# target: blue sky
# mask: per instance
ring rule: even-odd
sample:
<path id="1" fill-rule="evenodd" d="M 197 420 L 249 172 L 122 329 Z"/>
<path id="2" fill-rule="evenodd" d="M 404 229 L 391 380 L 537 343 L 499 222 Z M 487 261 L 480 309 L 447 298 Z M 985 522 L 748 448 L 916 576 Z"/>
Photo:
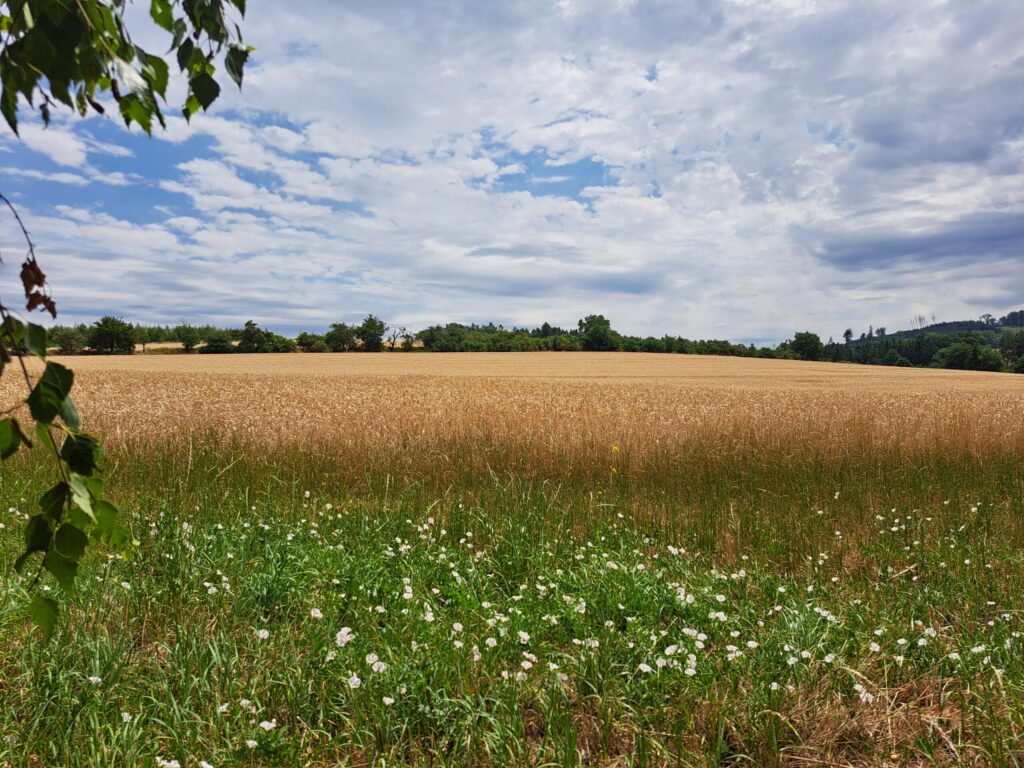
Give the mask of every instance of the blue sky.
<path id="1" fill-rule="evenodd" d="M 572 324 L 585 313 L 604 312 L 622 331 L 775 342 L 805 328 L 838 338 L 846 326 L 904 328 L 915 315 L 955 320 L 1024 306 L 1024 23 L 1013 2 L 816 2 L 812 0 L 576 0 L 494 3 L 251 1 L 243 30 L 256 49 L 241 94 L 228 87 L 211 112 L 148 138 L 108 118 L 59 116 L 47 130 L 25 109 L 22 140 L 0 136 L 0 188 L 15 200 L 30 225 L 64 320 L 88 320 L 108 311 L 145 323 L 209 322 L 239 324 L 250 318 L 281 332 L 318 329 L 371 312 L 412 329 L 443 321 Z M 12 296 L 19 247 L 9 221 L 0 225 L 0 289 Z M 155 51 L 161 42 L 137 8 L 132 17 L 139 40 Z"/>

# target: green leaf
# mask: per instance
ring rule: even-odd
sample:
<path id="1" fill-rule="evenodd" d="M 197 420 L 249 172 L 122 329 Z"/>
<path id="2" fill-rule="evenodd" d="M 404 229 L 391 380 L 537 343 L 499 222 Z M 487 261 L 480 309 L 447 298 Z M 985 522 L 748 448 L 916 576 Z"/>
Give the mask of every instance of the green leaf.
<path id="1" fill-rule="evenodd" d="M 86 98 L 86 93 L 84 87 L 80 87 L 76 93 L 75 102 L 76 109 L 81 117 L 85 117 L 88 111 L 88 102 Z"/>
<path id="2" fill-rule="evenodd" d="M 149 82 L 152 89 L 161 96 L 165 96 L 169 78 L 169 70 L 168 66 L 164 60 L 157 56 L 147 54 L 145 58 L 145 63 L 143 69 L 143 73 Z"/>
<path id="3" fill-rule="evenodd" d="M 166 0 L 151 0 L 150 15 L 154 22 L 164 29 L 169 32 L 173 30 L 174 22 L 171 4 Z"/>
<path id="4" fill-rule="evenodd" d="M 80 417 L 71 397 L 66 397 L 62 405 L 60 413 L 61 418 L 66 426 L 71 430 L 77 431 L 80 427 Z"/>
<path id="5" fill-rule="evenodd" d="M 35 324 L 29 323 L 27 326 L 27 331 L 25 339 L 25 346 L 28 352 L 41 358 L 45 358 L 47 351 L 47 332 L 45 328 Z"/>
<path id="6" fill-rule="evenodd" d="M 49 429 L 49 424 L 43 423 L 36 423 L 35 430 L 37 438 L 43 447 L 48 450 L 55 450 L 56 447 Z"/>
<path id="7" fill-rule="evenodd" d="M 51 638 L 57 622 L 59 611 L 57 602 L 53 599 L 39 594 L 35 594 L 29 604 L 28 609 L 29 613 L 37 627 L 42 631 L 45 641 Z"/>
<path id="8" fill-rule="evenodd" d="M 39 550 L 29 551 L 25 550 L 14 562 L 14 568 L 17 573 L 22 574 L 24 569 L 25 565 L 34 551 L 38 551 Z"/>
<path id="9" fill-rule="evenodd" d="M 71 472 L 69 476 L 68 484 L 70 488 L 73 503 L 95 524 L 95 516 L 92 505 L 92 498 L 85 480 L 81 475 Z"/>
<path id="10" fill-rule="evenodd" d="M 33 419 L 40 424 L 49 425 L 62 409 L 64 399 L 51 387 L 42 381 L 38 381 L 26 401 Z"/>
<path id="11" fill-rule="evenodd" d="M 104 490 L 104 483 L 101 477 L 98 474 L 85 476 L 85 481 L 87 488 L 94 500 L 101 498 Z"/>
<path id="12" fill-rule="evenodd" d="M 65 410 L 65 402 L 75 380 L 75 375 L 70 371 L 56 362 L 47 362 L 46 369 L 28 396 L 29 410 L 32 414 L 32 418 L 43 424 L 50 424 L 56 416 Z"/>
<path id="13" fill-rule="evenodd" d="M 243 71 L 249 55 L 249 51 L 245 48 L 237 45 L 232 45 L 229 49 L 225 57 L 225 64 L 227 72 L 234 82 L 241 88 L 243 77 Z"/>
<path id="14" fill-rule="evenodd" d="M 195 114 L 201 107 L 198 101 L 195 97 L 190 95 L 187 99 L 186 103 L 182 110 L 182 112 L 187 121 L 190 119 L 191 115 Z"/>
<path id="15" fill-rule="evenodd" d="M 77 507 L 73 505 L 64 518 L 64 521 L 82 530 L 92 530 L 94 527 L 94 521 Z"/>
<path id="16" fill-rule="evenodd" d="M 118 106 L 127 127 L 133 122 L 137 123 L 147 134 L 151 134 L 152 128 L 152 110 L 147 105 L 145 100 L 136 94 L 131 94 L 123 96 Z"/>
<path id="17" fill-rule="evenodd" d="M 92 475 L 97 469 L 101 455 L 101 447 L 99 441 L 93 436 L 86 434 L 76 434 L 67 436 L 61 448 L 61 457 L 67 462 L 69 467 L 74 472 L 86 476 Z"/>
<path id="18" fill-rule="evenodd" d="M 25 333 L 25 325 L 21 322 L 9 316 L 4 322 L 2 326 L 2 331 L 6 336 L 11 346 L 17 348 L 21 346 Z"/>
<path id="19" fill-rule="evenodd" d="M 73 384 L 73 372 L 58 363 L 48 362 L 42 376 L 35 386 L 27 399 L 32 417 L 39 423 L 50 424 L 57 415 L 61 415 L 72 429 L 76 428 L 77 414 L 73 406 L 65 407 L 67 396 Z"/>
<path id="20" fill-rule="evenodd" d="M 205 111 L 216 99 L 220 92 L 220 88 L 216 81 L 209 74 L 201 73 L 191 78 L 190 83 L 191 90 Z"/>
<path id="21" fill-rule="evenodd" d="M 117 523 L 118 510 L 111 504 L 105 501 L 97 501 L 94 506 L 96 518 L 96 526 L 94 532 L 94 537 L 109 544 L 115 548 L 119 548 L 129 541 L 129 531 Z"/>
<path id="22" fill-rule="evenodd" d="M 244 16 L 246 12 L 246 0 L 229 0 L 239 11 L 242 16 Z"/>
<path id="23" fill-rule="evenodd" d="M 0 460 L 5 460 L 16 452 L 20 446 L 22 441 L 20 430 L 13 419 L 8 418 L 0 421 Z"/>
<path id="24" fill-rule="evenodd" d="M 31 440 L 17 419 L 12 418 L 11 420 L 14 428 L 18 433 L 23 444 L 25 444 L 29 449 L 33 445 Z"/>
<path id="25" fill-rule="evenodd" d="M 0 110 L 7 123 L 14 133 L 18 135 L 17 117 L 16 113 L 17 105 L 17 91 L 13 88 L 9 88 L 5 82 L 0 93 Z"/>
<path id="26" fill-rule="evenodd" d="M 33 515 L 26 526 L 25 535 L 26 550 L 31 551 L 44 551 L 49 548 L 51 537 L 51 530 L 48 522 L 43 516 L 37 515 Z"/>
<path id="27" fill-rule="evenodd" d="M 47 382 L 63 397 L 67 397 L 71 390 L 73 385 L 74 377 L 73 371 L 58 363 L 52 362 L 48 362 L 41 380 Z"/>
<path id="28" fill-rule="evenodd" d="M 186 38 L 181 43 L 176 55 L 180 70 L 183 71 L 187 69 L 191 61 L 192 55 L 195 50 L 195 46 L 191 40 Z"/>
<path id="29" fill-rule="evenodd" d="M 55 549 L 63 556 L 72 561 L 78 561 L 84 553 L 88 543 L 88 537 L 81 529 L 69 524 L 64 524 L 57 532 L 55 539 Z"/>
<path id="30" fill-rule="evenodd" d="M 180 46 L 188 33 L 189 28 L 184 18 L 175 19 L 173 26 L 173 36 L 169 51 L 170 50 L 175 50 Z"/>
<path id="31" fill-rule="evenodd" d="M 76 562 L 65 557 L 54 550 L 50 550 L 43 559 L 43 567 L 51 573 L 66 593 L 71 594 L 75 591 L 75 580 L 77 576 L 78 566 Z"/>
<path id="32" fill-rule="evenodd" d="M 63 515 L 64 509 L 70 490 L 68 485 L 63 481 L 58 483 L 41 496 L 39 502 L 40 507 L 46 516 L 55 521 L 59 521 Z"/>

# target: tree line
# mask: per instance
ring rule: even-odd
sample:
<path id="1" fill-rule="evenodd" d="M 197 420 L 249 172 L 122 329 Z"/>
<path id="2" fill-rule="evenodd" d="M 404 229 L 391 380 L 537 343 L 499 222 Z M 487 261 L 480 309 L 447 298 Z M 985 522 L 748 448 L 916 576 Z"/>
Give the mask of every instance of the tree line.
<path id="1" fill-rule="evenodd" d="M 300 332 L 294 339 L 278 335 L 250 320 L 241 328 L 219 328 L 209 325 L 148 326 L 131 324 L 120 318 L 106 315 L 90 325 L 56 326 L 49 333 L 50 342 L 60 354 L 129 354 L 152 343 L 177 342 L 184 353 L 217 354 L 237 353 L 426 351 L 431 352 L 607 351 L 690 354 L 838 362 L 909 367 L 931 367 L 991 371 L 1009 370 L 1024 373 L 1024 327 L 1024 309 L 996 320 L 989 314 L 980 320 L 938 324 L 887 335 L 885 327 L 870 328 L 858 338 L 847 328 L 842 342 L 823 342 L 815 332 L 803 331 L 773 347 L 738 344 L 719 339 L 695 340 L 673 335 L 639 337 L 617 332 L 606 317 L 595 313 L 579 320 L 575 328 L 564 328 L 546 323 L 534 328 L 452 323 L 435 325 L 412 334 L 406 327 L 392 327 L 371 313 L 359 324 L 333 323 L 325 333 Z"/>

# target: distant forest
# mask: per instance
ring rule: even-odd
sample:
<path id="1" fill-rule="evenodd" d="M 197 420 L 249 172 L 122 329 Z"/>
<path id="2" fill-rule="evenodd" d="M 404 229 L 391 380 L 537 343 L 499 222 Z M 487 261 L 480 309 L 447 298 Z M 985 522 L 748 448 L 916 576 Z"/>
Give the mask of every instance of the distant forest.
<path id="1" fill-rule="evenodd" d="M 506 328 L 501 325 L 449 324 L 432 326 L 415 333 L 403 327 L 393 327 L 371 314 L 359 324 L 335 323 L 323 334 L 304 332 L 292 339 L 267 331 L 252 320 L 236 329 L 182 324 L 175 327 L 135 325 L 109 315 L 89 324 L 53 327 L 49 339 L 60 354 L 132 354 L 141 348 L 141 352 L 214 354 L 288 352 L 308 353 L 393 351 L 418 352 L 595 351 L 617 351 L 792 359 L 909 367 L 928 367 L 1024 373 L 1024 308 L 999 318 L 986 314 L 975 320 L 927 324 L 924 317 L 914 318 L 911 329 L 889 333 L 885 327 L 870 327 L 858 335 L 848 328 L 839 341 L 823 342 L 818 334 L 806 330 L 773 347 L 736 344 L 723 339 L 693 340 L 681 336 L 639 337 L 618 333 L 604 315 L 589 315 L 567 330 L 547 323 L 535 328 Z M 149 347 L 176 341 L 175 348 Z"/>

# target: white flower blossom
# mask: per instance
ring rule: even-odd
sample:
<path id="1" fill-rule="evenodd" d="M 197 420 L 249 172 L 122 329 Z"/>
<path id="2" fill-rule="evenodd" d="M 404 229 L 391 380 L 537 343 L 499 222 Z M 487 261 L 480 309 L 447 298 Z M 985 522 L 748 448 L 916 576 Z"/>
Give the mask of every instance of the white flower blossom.
<path id="1" fill-rule="evenodd" d="M 335 636 L 335 644 L 339 647 L 343 647 L 354 639 L 355 635 L 349 627 L 342 627 L 340 631 Z"/>

